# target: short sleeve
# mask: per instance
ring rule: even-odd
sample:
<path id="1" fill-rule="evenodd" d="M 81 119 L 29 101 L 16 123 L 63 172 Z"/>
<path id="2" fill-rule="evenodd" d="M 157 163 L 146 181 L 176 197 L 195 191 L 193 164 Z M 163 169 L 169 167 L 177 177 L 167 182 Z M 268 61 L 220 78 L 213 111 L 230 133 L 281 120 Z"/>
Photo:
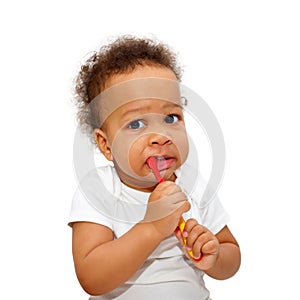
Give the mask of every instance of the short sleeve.
<path id="1" fill-rule="evenodd" d="M 103 214 L 102 214 L 93 206 L 90 203 L 86 198 L 86 197 L 78 187 L 73 197 L 71 209 L 68 221 L 68 225 L 72 226 L 72 223 L 77 222 L 91 222 L 103 225 L 111 229 L 112 229 L 112 222 L 111 218 L 108 217 Z"/>
<path id="2" fill-rule="evenodd" d="M 216 196 L 207 205 L 201 208 L 199 208 L 200 212 L 200 216 L 202 221 L 202 224 L 206 227 L 214 234 L 216 234 L 225 227 L 230 219 L 229 215 L 228 214 L 223 207 L 218 197 Z"/>

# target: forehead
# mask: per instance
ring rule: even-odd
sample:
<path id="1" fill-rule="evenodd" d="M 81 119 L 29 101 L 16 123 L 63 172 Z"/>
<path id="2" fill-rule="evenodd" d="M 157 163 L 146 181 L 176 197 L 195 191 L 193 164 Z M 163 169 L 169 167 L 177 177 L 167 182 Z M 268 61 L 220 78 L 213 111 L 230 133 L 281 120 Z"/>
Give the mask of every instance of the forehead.
<path id="1" fill-rule="evenodd" d="M 172 70 L 166 67 L 158 65 L 140 65 L 142 66 L 137 66 L 133 71 L 125 73 L 117 74 L 116 74 L 112 76 L 106 81 L 105 85 L 105 89 L 108 89 L 123 82 L 136 79 L 147 78 L 147 77 L 151 78 L 155 77 L 156 78 L 167 79 L 177 81 L 177 80 L 176 76 Z"/>
<path id="2" fill-rule="evenodd" d="M 147 105 L 153 108 L 153 105 L 157 104 L 167 106 L 181 106 L 181 100 L 178 80 L 172 80 L 164 78 L 154 77 L 143 77 L 145 78 L 132 79 L 113 86 L 96 97 L 93 101 L 97 101 L 100 109 L 99 110 L 101 123 L 103 124 L 110 114 L 122 107 L 125 109 L 136 105 L 136 103 L 132 104 L 132 102 L 140 102 L 140 104 Z"/>
<path id="3" fill-rule="evenodd" d="M 141 100 L 132 101 L 125 104 L 116 110 L 121 118 L 128 115 L 139 114 L 153 113 L 158 114 L 163 114 L 167 112 L 182 110 L 181 106 L 176 103 L 172 101 L 168 101 L 159 99 L 139 99 Z"/>

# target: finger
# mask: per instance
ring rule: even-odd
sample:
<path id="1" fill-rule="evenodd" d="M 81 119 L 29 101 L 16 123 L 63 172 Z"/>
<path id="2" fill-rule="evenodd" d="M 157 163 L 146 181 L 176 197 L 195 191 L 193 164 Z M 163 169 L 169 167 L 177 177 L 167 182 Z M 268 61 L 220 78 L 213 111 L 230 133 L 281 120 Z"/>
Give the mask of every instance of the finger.
<path id="1" fill-rule="evenodd" d="M 185 224 L 184 230 L 182 230 L 188 233 L 186 234 L 189 234 L 193 228 L 194 227 L 199 224 L 198 221 L 192 218 L 191 218 L 187 220 Z"/>
<path id="2" fill-rule="evenodd" d="M 162 203 L 170 205 L 173 204 L 178 204 L 178 203 L 187 201 L 187 197 L 184 192 L 179 192 L 174 194 L 160 195 L 159 198 L 153 197 L 151 197 L 156 199 L 150 199 L 150 196 L 148 202 L 148 203 L 152 205 L 154 205 L 158 203 Z"/>
<path id="3" fill-rule="evenodd" d="M 204 227 L 199 224 L 198 224 L 192 228 L 191 232 L 189 232 L 186 240 L 188 247 L 189 247 L 196 250 L 195 255 L 198 255 L 200 252 L 203 245 L 210 240 L 211 234 L 207 231 L 205 227 Z"/>
<path id="4" fill-rule="evenodd" d="M 204 233 L 199 236 L 198 237 L 194 242 L 192 246 L 191 245 L 194 255 L 195 253 L 195 257 L 199 257 L 200 255 L 204 254 L 203 250 L 203 246 L 210 241 L 208 235 L 205 233 Z"/>
<path id="5" fill-rule="evenodd" d="M 197 257 L 203 255 L 214 255 L 218 253 L 219 251 L 219 243 L 216 237 L 209 231 L 207 231 L 199 236 L 195 241 L 192 247 L 192 250 L 196 258 Z"/>
<path id="6" fill-rule="evenodd" d="M 180 218 L 182 214 L 188 212 L 190 210 L 191 206 L 189 202 L 190 201 L 185 200 L 187 201 L 184 201 L 182 206 L 180 207 L 181 211 L 181 212 L 179 216 Z"/>
<path id="7" fill-rule="evenodd" d="M 218 239 L 212 239 L 214 240 L 210 240 L 203 245 L 201 251 L 204 254 L 208 254 L 215 255 L 219 253 L 219 244 L 217 240 Z"/>
<path id="8" fill-rule="evenodd" d="M 186 199 L 186 195 L 184 193 L 180 192 L 180 193 L 164 196 L 160 198 L 160 200 L 149 201 L 147 208 L 146 214 L 145 215 L 143 221 L 148 222 L 159 220 L 168 216 L 174 213 L 175 213 L 175 217 L 179 218 L 182 214 L 190 209 L 190 205 Z"/>
<path id="9" fill-rule="evenodd" d="M 181 191 L 180 187 L 178 185 L 171 181 L 164 181 L 160 183 L 159 183 L 154 190 L 154 191 L 161 192 L 173 193 L 179 191 Z"/>
<path id="10" fill-rule="evenodd" d="M 173 203 L 177 203 L 185 201 L 187 201 L 187 197 L 185 193 L 183 192 L 177 192 L 168 196 L 171 197 L 172 197 L 173 201 Z"/>
<path id="11" fill-rule="evenodd" d="M 159 200 L 160 200 L 164 197 L 167 197 L 181 192 L 181 190 L 177 185 L 170 181 L 166 181 L 157 185 L 157 186 L 150 195 L 149 198 L 148 202 L 153 202 Z M 181 198 L 185 198 L 183 197 L 181 196 Z"/>
<path id="12" fill-rule="evenodd" d="M 176 184 L 173 182 L 170 181 L 169 180 L 170 184 L 166 186 L 164 191 L 168 193 L 169 194 L 174 194 L 180 192 L 181 192 L 181 188 Z"/>
<path id="13" fill-rule="evenodd" d="M 190 203 L 186 200 L 187 201 L 183 201 L 176 204 L 174 205 L 178 207 L 174 213 L 176 217 L 177 219 L 178 217 L 178 223 L 179 221 L 179 220 L 182 215 L 183 214 L 188 211 L 189 211 L 191 207 Z"/>
<path id="14" fill-rule="evenodd" d="M 178 193 L 165 195 L 160 196 L 160 198 L 156 200 L 149 202 L 160 202 L 164 201 L 166 203 L 172 204 L 176 204 L 178 203 L 187 201 L 187 197 L 185 193 L 181 192 L 176 192 Z"/>

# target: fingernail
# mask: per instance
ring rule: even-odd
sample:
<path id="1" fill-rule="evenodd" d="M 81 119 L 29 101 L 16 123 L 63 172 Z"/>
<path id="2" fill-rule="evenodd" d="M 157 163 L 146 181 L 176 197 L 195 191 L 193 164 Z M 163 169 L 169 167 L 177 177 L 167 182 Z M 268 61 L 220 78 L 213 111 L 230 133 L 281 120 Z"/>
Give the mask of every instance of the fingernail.
<path id="1" fill-rule="evenodd" d="M 183 231 L 183 237 L 186 237 L 184 238 L 188 237 L 188 233 L 185 231 Z"/>
<path id="2" fill-rule="evenodd" d="M 196 257 L 194 255 L 193 259 L 196 261 L 200 261 L 202 256 L 201 253 L 200 255 Z"/>

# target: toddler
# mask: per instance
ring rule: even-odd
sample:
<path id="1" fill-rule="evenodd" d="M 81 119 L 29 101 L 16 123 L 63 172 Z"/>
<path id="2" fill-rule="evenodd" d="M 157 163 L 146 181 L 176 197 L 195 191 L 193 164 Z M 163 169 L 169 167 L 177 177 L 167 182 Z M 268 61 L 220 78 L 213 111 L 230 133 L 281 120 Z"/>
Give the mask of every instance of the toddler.
<path id="1" fill-rule="evenodd" d="M 73 233 L 73 255 L 76 273 L 79 281 L 84 290 L 91 295 L 90 299 L 161 299 L 167 297 L 171 299 L 210 299 L 203 278 L 204 274 L 217 279 L 225 279 L 235 275 L 240 265 L 240 250 L 237 242 L 227 226 L 228 216 L 216 196 L 205 205 L 200 204 L 203 185 L 199 179 L 191 193 L 187 192 L 182 185 L 182 179 L 194 180 L 193 175 L 183 169 L 189 152 L 188 140 L 185 126 L 182 103 L 178 86 L 181 78 L 181 71 L 174 54 L 166 45 L 152 40 L 126 36 L 122 36 L 92 55 L 81 68 L 76 83 L 76 98 L 79 110 L 78 117 L 81 126 L 91 137 L 105 158 L 112 163 L 99 168 L 87 175 L 74 195 L 69 222 Z M 147 162 L 150 157 L 155 157 L 157 172 L 152 171 Z M 183 214 L 186 222 L 182 232 L 178 229 L 178 224 Z"/>

